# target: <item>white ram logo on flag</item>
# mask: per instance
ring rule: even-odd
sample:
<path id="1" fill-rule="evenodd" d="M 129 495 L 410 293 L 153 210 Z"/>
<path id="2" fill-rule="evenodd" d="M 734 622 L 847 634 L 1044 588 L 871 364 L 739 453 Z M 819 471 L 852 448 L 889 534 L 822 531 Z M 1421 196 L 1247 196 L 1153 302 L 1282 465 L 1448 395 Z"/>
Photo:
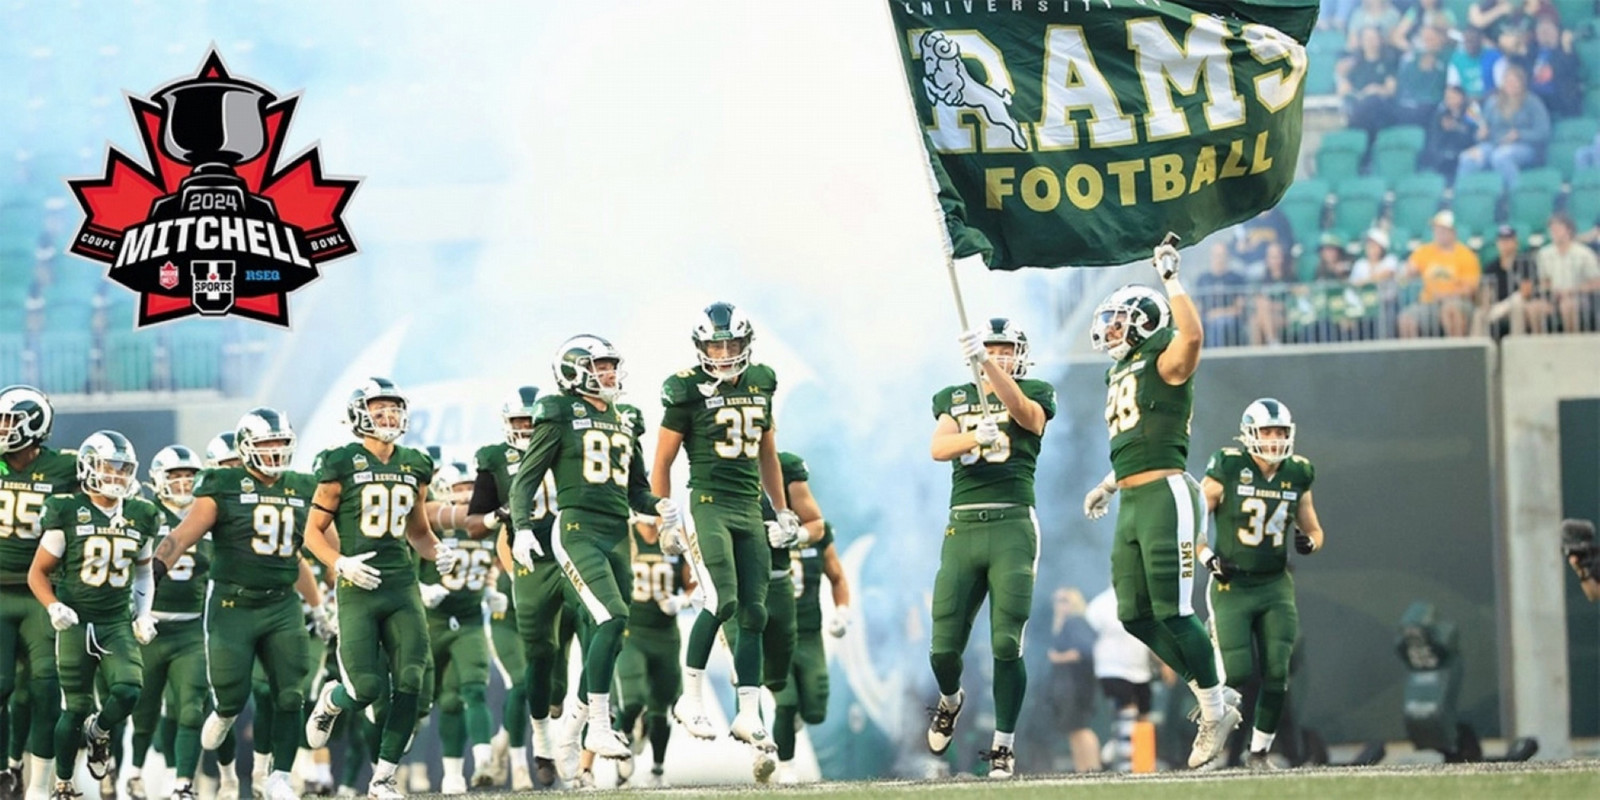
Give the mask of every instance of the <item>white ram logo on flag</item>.
<path id="1" fill-rule="evenodd" d="M 1019 150 L 1028 150 L 1028 140 L 1020 125 L 1010 114 L 1009 107 L 1012 101 L 1012 93 L 1005 89 L 997 89 L 976 79 L 969 71 L 963 60 L 959 43 L 940 30 L 930 30 L 923 34 L 919 42 L 924 70 L 923 85 L 930 103 L 979 111 L 993 124 L 1004 128 L 1009 132 L 1013 145 Z"/>

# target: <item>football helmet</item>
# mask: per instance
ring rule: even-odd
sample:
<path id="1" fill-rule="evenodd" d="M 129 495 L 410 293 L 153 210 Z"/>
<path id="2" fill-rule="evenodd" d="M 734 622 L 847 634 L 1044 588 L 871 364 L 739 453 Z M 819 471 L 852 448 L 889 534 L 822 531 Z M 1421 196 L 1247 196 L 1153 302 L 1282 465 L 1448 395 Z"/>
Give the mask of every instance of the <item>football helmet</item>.
<path id="1" fill-rule="evenodd" d="M 609 403 L 622 394 L 625 373 L 621 368 L 622 358 L 610 342 L 598 336 L 583 334 L 571 338 L 562 344 L 553 363 L 553 372 L 558 386 L 565 391 L 599 398 Z M 594 369 L 594 363 L 607 360 L 615 362 L 614 379 L 609 387 L 604 384 Z"/>
<path id="2" fill-rule="evenodd" d="M 206 446 L 204 456 L 205 467 L 211 469 L 241 465 L 242 461 L 236 447 L 236 435 L 234 431 L 225 431 L 214 436 Z"/>
<path id="3" fill-rule="evenodd" d="M 1241 433 L 1240 440 L 1251 454 L 1269 463 L 1276 464 L 1290 457 L 1293 452 L 1295 426 L 1289 409 L 1282 402 L 1272 398 L 1260 398 L 1250 403 L 1243 413 L 1240 427 Z M 1286 430 L 1285 438 L 1262 439 L 1261 433 L 1266 428 L 1280 428 Z"/>
<path id="4" fill-rule="evenodd" d="M 525 450 L 532 438 L 531 422 L 537 410 L 536 404 L 539 391 L 536 386 L 520 386 L 502 405 L 501 412 L 505 440 L 508 445 L 518 450 Z M 513 426 L 512 421 L 519 418 L 527 418 L 530 423 L 529 427 L 520 429 Z"/>
<path id="5" fill-rule="evenodd" d="M 1140 284 L 1128 284 L 1114 291 L 1095 310 L 1091 330 L 1091 340 L 1094 350 L 1107 352 L 1114 360 L 1121 360 L 1153 335 L 1170 324 L 1171 314 L 1167 300 L 1159 292 Z M 1114 341 L 1110 338 L 1113 332 L 1121 334 Z"/>
<path id="6" fill-rule="evenodd" d="M 255 407 L 241 417 L 236 427 L 235 438 L 238 453 L 244 464 L 267 476 L 277 476 L 288 470 L 295 451 L 296 438 L 288 419 L 283 413 L 269 407 Z"/>
<path id="7" fill-rule="evenodd" d="M 750 364 L 750 350 L 754 337 L 753 327 L 745 314 L 731 304 L 719 301 L 706 307 L 700 320 L 693 330 L 692 337 L 698 352 L 700 363 L 707 373 L 719 380 L 735 380 Z M 713 342 L 738 342 L 737 353 L 713 357 L 708 350 Z"/>
<path id="8" fill-rule="evenodd" d="M 397 441 L 407 431 L 409 420 L 407 399 L 391 380 L 380 377 L 373 377 L 351 393 L 347 405 L 347 421 L 358 438 L 370 436 L 386 443 Z M 379 399 L 388 399 L 398 403 L 398 422 L 392 425 L 379 426 L 369 409 L 370 402 Z"/>
<path id="9" fill-rule="evenodd" d="M 1024 377 L 1030 364 L 1027 358 L 1029 350 L 1028 340 L 1024 332 L 1007 318 L 997 317 L 990 319 L 984 329 L 983 345 L 1008 344 L 1013 345 L 1013 354 L 1008 357 L 1000 357 L 995 359 L 998 366 L 1016 378 Z"/>
<path id="10" fill-rule="evenodd" d="M 170 445 L 156 452 L 149 466 L 149 474 L 152 488 L 158 498 L 180 508 L 187 507 L 194 500 L 193 491 L 196 474 L 205 467 L 199 456 L 191 449 L 182 445 Z M 187 475 L 176 475 L 175 471 L 188 471 Z"/>
<path id="11" fill-rule="evenodd" d="M 0 390 L 0 455 L 17 452 L 35 445 L 42 445 L 50 435 L 54 419 L 53 409 L 47 397 L 41 390 L 25 385 L 12 385 Z"/>
<path id="12" fill-rule="evenodd" d="M 136 477 L 138 461 L 133 445 L 125 436 L 115 431 L 102 430 L 91 434 L 78 449 L 76 473 L 80 484 L 87 491 L 120 500 L 135 495 L 139 489 Z"/>
<path id="13" fill-rule="evenodd" d="M 464 504 L 470 502 L 472 489 L 477 474 L 466 463 L 454 461 L 448 461 L 441 464 L 436 470 L 430 489 L 431 499 L 449 503 Z M 465 483 L 464 491 L 456 490 Z"/>

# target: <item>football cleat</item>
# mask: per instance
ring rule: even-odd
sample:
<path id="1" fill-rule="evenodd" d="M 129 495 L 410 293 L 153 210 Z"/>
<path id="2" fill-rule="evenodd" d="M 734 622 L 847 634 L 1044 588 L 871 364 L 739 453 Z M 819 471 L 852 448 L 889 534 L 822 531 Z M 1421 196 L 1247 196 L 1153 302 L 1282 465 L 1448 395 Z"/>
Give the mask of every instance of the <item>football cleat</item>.
<path id="1" fill-rule="evenodd" d="M 1000 746 L 980 755 L 980 760 L 987 760 L 990 764 L 989 779 L 1011 779 L 1014 774 L 1014 752 L 1010 747 Z"/>
<path id="2" fill-rule="evenodd" d="M 600 757 L 615 760 L 631 759 L 632 752 L 627 743 L 617 731 L 602 724 L 588 725 L 587 733 L 583 738 L 583 749 L 591 751 Z"/>
<path id="3" fill-rule="evenodd" d="M 1277 771 L 1280 769 L 1271 759 L 1269 754 L 1264 751 L 1253 751 L 1248 754 L 1245 763 L 1245 767 L 1252 771 Z"/>
<path id="4" fill-rule="evenodd" d="M 946 707 L 942 699 L 931 711 L 931 718 L 927 734 L 927 742 L 931 753 L 937 756 L 942 755 L 947 751 L 952 739 L 955 726 L 964 704 L 964 692 L 957 692 L 957 703 L 954 708 Z"/>
<path id="5" fill-rule="evenodd" d="M 234 764 L 223 766 L 219 765 L 219 780 L 215 800 L 239 800 L 239 782 Z"/>
<path id="6" fill-rule="evenodd" d="M 1191 769 L 1197 769 L 1213 761 L 1225 748 L 1230 734 L 1240 724 L 1242 717 L 1238 708 L 1225 704 L 1223 716 L 1213 721 L 1201 720 L 1188 762 Z"/>
<path id="7" fill-rule="evenodd" d="M 440 794 L 445 795 L 465 795 L 468 790 L 467 782 L 464 776 L 458 775 L 447 775 L 442 778 L 440 789 Z"/>
<path id="8" fill-rule="evenodd" d="M 23 780 L 22 769 L 19 765 L 0 771 L 0 800 L 20 800 L 23 792 Z"/>
<path id="9" fill-rule="evenodd" d="M 100 795 L 103 800 L 116 800 L 115 776 L 109 772 L 107 775 L 99 780 L 99 789 Z M 115 764 L 112 764 L 112 771 L 115 772 Z"/>
<path id="10" fill-rule="evenodd" d="M 381 780 L 376 778 L 370 782 L 367 795 L 370 800 L 404 800 L 404 795 L 400 792 L 397 779 L 393 776 Z"/>
<path id="11" fill-rule="evenodd" d="M 514 792 L 532 791 L 534 786 L 533 778 L 528 767 L 524 765 L 516 765 L 511 768 L 510 787 Z M 551 777 L 553 783 L 553 766 L 551 766 Z"/>
<path id="12" fill-rule="evenodd" d="M 555 785 L 558 776 L 556 767 L 553 759 L 540 756 L 535 756 L 533 775 L 538 788 L 547 789 Z M 512 779 L 515 783 L 515 774 Z"/>
<path id="13" fill-rule="evenodd" d="M 76 789 L 73 781 L 69 780 L 65 781 L 57 780 L 50 795 L 50 800 L 79 800 L 85 796 Z"/>
<path id="14" fill-rule="evenodd" d="M 294 790 L 287 773 L 275 771 L 271 773 L 262 785 L 257 797 L 267 800 L 298 800 L 300 794 Z"/>
<path id="15" fill-rule="evenodd" d="M 142 776 L 135 775 L 128 778 L 125 785 L 128 797 L 132 800 L 148 800 L 143 783 Z"/>
<path id="16" fill-rule="evenodd" d="M 186 782 L 175 786 L 170 800 L 198 800 L 199 796 L 191 784 Z"/>
<path id="17" fill-rule="evenodd" d="M 777 778 L 777 783 L 781 785 L 794 785 L 800 782 L 792 762 L 781 762 L 778 767 Z"/>
<path id="18" fill-rule="evenodd" d="M 766 729 L 757 711 L 753 709 L 746 711 L 742 711 L 736 714 L 730 726 L 730 733 L 733 738 L 741 742 L 751 745 L 761 751 L 770 752 L 776 752 L 776 744 Z"/>
<path id="19" fill-rule="evenodd" d="M 762 785 L 768 784 L 777 769 L 777 761 L 772 752 L 762 749 L 756 749 L 753 765 L 753 776 L 757 784 Z"/>
<path id="20" fill-rule="evenodd" d="M 686 693 L 673 706 L 672 713 L 675 720 L 691 735 L 697 738 L 709 740 L 717 738 L 717 733 L 715 727 L 705 712 L 701 703 L 691 701 Z"/>
<path id="21" fill-rule="evenodd" d="M 96 734 L 98 714 L 90 716 L 85 722 L 83 728 L 84 745 L 86 750 L 86 766 L 92 777 L 98 780 L 102 780 L 111 774 L 112 765 L 109 733 Z M 113 782 L 111 793 L 115 791 Z M 102 786 L 102 794 L 106 793 Z"/>
<path id="22" fill-rule="evenodd" d="M 670 788 L 670 782 L 665 778 L 663 768 L 659 765 L 655 765 L 652 769 L 644 785 L 648 788 Z"/>
<path id="23" fill-rule="evenodd" d="M 341 712 L 340 708 L 333 703 L 333 695 L 339 684 L 335 682 L 328 682 L 323 686 L 314 709 L 307 719 L 305 726 L 305 733 L 308 745 L 313 750 L 325 747 L 331 734 L 334 723 Z"/>

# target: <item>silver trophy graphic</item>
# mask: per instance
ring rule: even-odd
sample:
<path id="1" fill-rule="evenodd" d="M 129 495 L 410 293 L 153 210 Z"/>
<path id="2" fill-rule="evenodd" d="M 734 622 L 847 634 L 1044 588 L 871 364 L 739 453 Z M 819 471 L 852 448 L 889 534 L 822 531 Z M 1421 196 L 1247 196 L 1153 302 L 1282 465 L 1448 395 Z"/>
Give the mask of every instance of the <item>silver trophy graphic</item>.
<path id="1" fill-rule="evenodd" d="M 227 78 L 197 78 L 168 86 L 153 98 L 163 107 L 159 145 L 164 153 L 180 163 L 193 166 L 193 172 L 181 181 L 177 195 L 157 201 L 152 208 L 152 218 L 165 218 L 200 213 L 277 218 L 270 200 L 251 195 L 234 166 L 256 159 L 266 147 L 265 107 L 273 98 L 264 88 Z"/>

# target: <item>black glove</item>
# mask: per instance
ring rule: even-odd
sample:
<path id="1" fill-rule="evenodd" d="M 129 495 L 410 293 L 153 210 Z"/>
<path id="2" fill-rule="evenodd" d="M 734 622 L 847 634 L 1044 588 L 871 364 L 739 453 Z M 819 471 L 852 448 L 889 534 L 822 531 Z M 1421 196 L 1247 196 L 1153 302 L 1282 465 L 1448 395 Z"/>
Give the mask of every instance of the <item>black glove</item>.
<path id="1" fill-rule="evenodd" d="M 152 558 L 151 561 L 153 579 L 152 583 L 157 586 L 167 575 L 169 569 L 166 563 L 160 558 Z"/>
<path id="2" fill-rule="evenodd" d="M 1311 537 L 1302 529 L 1296 527 L 1294 538 L 1296 552 L 1302 555 L 1308 555 L 1313 553 L 1316 549 L 1315 545 Z"/>
<path id="3" fill-rule="evenodd" d="M 1238 569 L 1235 563 L 1213 552 L 1209 559 L 1205 561 L 1204 565 L 1221 584 L 1228 584 Z"/>

